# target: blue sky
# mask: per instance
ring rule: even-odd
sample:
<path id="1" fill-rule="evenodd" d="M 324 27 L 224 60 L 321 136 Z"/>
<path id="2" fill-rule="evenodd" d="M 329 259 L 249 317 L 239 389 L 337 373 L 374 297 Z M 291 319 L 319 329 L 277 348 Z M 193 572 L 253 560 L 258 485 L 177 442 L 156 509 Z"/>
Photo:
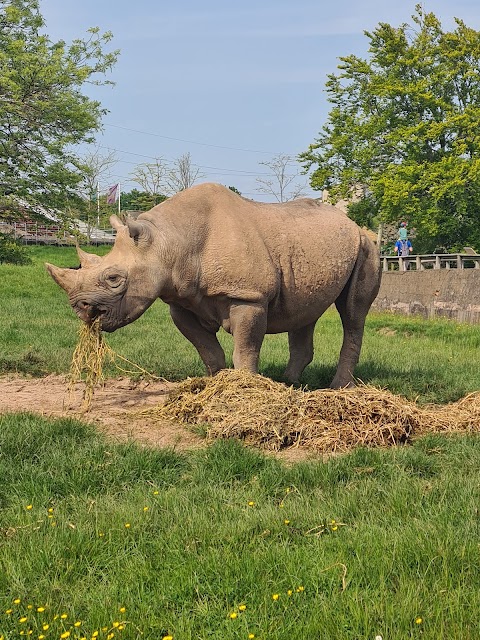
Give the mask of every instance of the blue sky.
<path id="1" fill-rule="evenodd" d="M 167 163 L 187 152 L 204 175 L 203 179 L 237 187 L 245 196 L 260 200 L 273 200 L 258 192 L 256 177 L 270 173 L 262 164 L 280 153 L 295 156 L 313 142 L 326 121 L 329 108 L 324 89 L 327 75 L 336 71 L 340 56 L 356 54 L 367 58 L 368 40 L 364 34 L 383 21 L 395 26 L 411 21 L 416 2 L 392 2 L 388 0 L 339 0 L 329 3 L 319 0 L 245 0 L 235 3 L 224 0 L 169 0 L 115 0 L 40 0 L 40 7 L 46 21 L 46 31 L 53 40 L 83 37 L 90 26 L 114 32 L 111 48 L 122 50 L 119 61 L 109 78 L 116 83 L 114 87 L 87 88 L 85 92 L 99 100 L 109 112 L 104 119 L 104 132 L 97 137 L 101 154 L 115 148 L 119 160 L 106 180 L 111 184 L 119 181 L 127 191 L 136 185 L 128 177 L 137 165 L 161 156 Z M 477 0 L 430 0 L 422 5 L 441 19 L 444 29 L 452 29 L 454 16 L 463 19 L 471 28 L 480 29 L 480 6 Z"/>

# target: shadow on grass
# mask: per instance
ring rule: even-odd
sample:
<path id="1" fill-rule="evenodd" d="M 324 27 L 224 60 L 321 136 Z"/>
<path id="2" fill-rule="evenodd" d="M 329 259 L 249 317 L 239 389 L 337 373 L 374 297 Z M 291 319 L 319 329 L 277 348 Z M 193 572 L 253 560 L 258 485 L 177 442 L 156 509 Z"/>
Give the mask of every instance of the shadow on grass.
<path id="1" fill-rule="evenodd" d="M 355 372 L 355 380 L 362 383 L 383 388 L 395 394 L 400 395 L 412 401 L 417 401 L 421 404 L 433 402 L 438 403 L 448 403 L 455 402 L 469 393 L 471 389 L 465 387 L 461 380 L 455 381 L 443 369 L 415 368 L 406 366 L 402 369 L 394 364 L 387 366 L 370 361 L 357 365 Z M 310 390 L 315 390 L 329 388 L 337 367 L 313 363 L 307 367 L 303 373 L 298 386 L 305 387 Z M 284 366 L 267 364 L 260 369 L 261 374 L 276 381 L 289 384 L 284 375 Z"/>

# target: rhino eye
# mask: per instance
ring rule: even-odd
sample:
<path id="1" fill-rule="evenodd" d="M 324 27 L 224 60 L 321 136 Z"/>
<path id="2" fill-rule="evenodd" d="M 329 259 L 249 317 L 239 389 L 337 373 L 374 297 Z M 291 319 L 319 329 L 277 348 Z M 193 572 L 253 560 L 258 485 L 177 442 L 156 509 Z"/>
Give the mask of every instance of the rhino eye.
<path id="1" fill-rule="evenodd" d="M 124 279 L 122 275 L 116 274 L 108 274 L 105 278 L 105 279 L 109 286 L 110 286 L 114 288 L 119 286 L 123 283 Z"/>

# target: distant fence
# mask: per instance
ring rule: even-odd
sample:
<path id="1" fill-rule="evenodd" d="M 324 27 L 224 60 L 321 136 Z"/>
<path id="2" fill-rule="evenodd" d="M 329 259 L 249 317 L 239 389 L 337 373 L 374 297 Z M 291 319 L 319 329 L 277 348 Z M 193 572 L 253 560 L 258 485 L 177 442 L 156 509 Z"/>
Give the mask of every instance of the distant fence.
<path id="1" fill-rule="evenodd" d="M 58 225 L 35 222 L 6 222 L 0 220 L 0 232 L 13 234 L 15 238 L 25 244 L 44 245 L 57 245 L 62 246 L 75 244 L 75 237 L 70 233 Z M 99 228 L 77 220 L 76 228 L 86 238 L 90 244 L 112 244 L 114 240 L 114 233 L 111 227 Z"/>
<path id="2" fill-rule="evenodd" d="M 402 271 L 407 270 L 416 270 L 418 271 L 430 269 L 466 269 L 471 268 L 480 269 L 480 254 L 471 254 L 463 253 L 461 254 L 442 254 L 412 255 L 408 257 L 390 256 L 381 256 L 383 271 L 387 271 L 398 270 Z"/>

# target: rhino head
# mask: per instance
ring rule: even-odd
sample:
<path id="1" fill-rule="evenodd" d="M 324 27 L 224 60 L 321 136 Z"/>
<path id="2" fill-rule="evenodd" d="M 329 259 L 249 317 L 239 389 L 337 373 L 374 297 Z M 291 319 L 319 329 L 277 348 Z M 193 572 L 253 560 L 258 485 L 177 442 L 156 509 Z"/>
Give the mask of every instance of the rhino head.
<path id="1" fill-rule="evenodd" d="M 129 220 L 124 225 L 117 216 L 111 216 L 110 222 L 117 232 L 114 247 L 106 256 L 102 257 L 84 252 L 77 245 L 77 251 L 81 264 L 80 268 L 60 268 L 47 263 L 45 266 L 56 283 L 66 291 L 71 305 L 81 320 L 88 324 L 100 317 L 101 330 L 111 332 L 134 321 L 151 305 L 158 296 L 159 290 L 158 274 L 149 266 L 148 256 L 153 240 L 153 225 L 148 221 Z"/>

